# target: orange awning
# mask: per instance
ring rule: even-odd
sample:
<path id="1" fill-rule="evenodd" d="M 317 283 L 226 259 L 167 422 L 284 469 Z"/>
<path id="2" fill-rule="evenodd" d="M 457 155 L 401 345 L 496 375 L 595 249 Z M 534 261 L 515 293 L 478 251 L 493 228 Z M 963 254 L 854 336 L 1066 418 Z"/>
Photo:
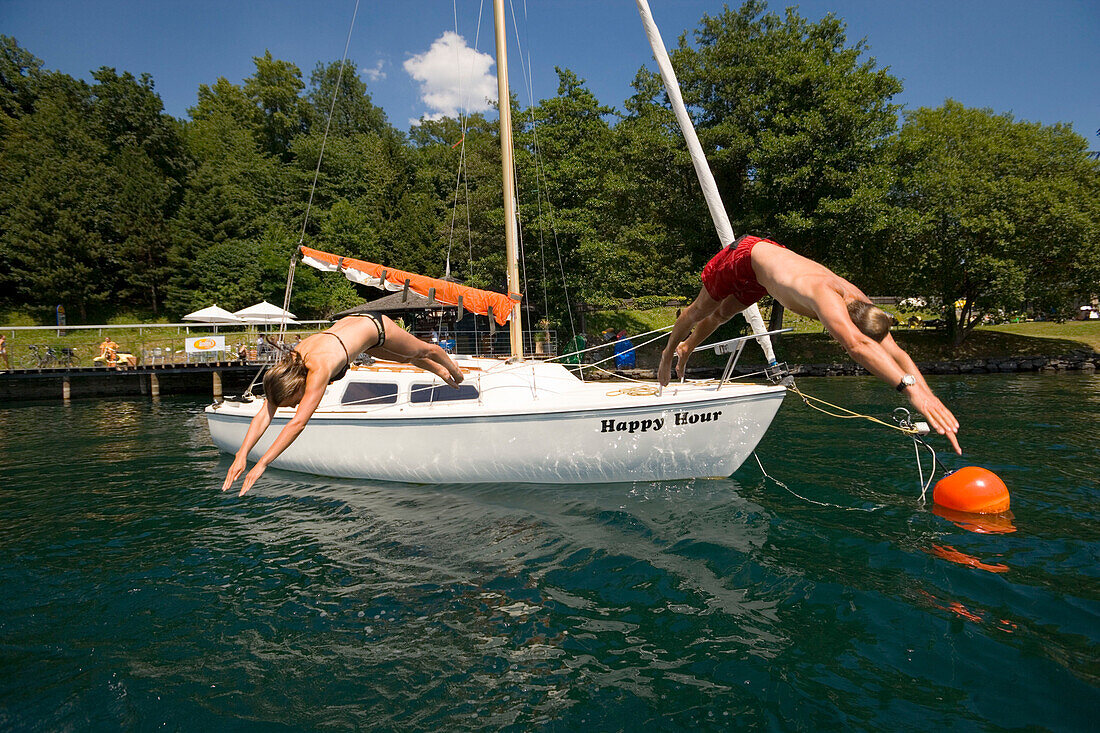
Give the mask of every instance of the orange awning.
<path id="1" fill-rule="evenodd" d="M 302 261 L 320 270 L 332 272 L 340 271 L 351 281 L 392 291 L 402 291 L 407 280 L 410 290 L 427 297 L 434 288 L 436 300 L 446 305 L 458 306 L 461 298 L 461 306 L 474 314 L 489 315 L 489 307 L 493 310 L 493 317 L 499 325 L 504 326 L 510 317 L 514 305 L 520 300 L 519 296 L 511 296 L 461 285 L 445 280 L 428 277 L 352 258 L 341 256 L 306 247 L 301 245 Z"/>

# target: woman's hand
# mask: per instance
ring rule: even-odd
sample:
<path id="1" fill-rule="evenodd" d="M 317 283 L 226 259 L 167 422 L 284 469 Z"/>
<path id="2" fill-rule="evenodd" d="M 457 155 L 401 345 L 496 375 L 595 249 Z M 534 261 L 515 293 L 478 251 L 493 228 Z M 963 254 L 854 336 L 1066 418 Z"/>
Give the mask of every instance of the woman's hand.
<path id="1" fill-rule="evenodd" d="M 222 491 L 228 490 L 243 472 L 247 464 L 247 457 L 238 455 L 235 458 L 228 471 L 222 487 Z"/>

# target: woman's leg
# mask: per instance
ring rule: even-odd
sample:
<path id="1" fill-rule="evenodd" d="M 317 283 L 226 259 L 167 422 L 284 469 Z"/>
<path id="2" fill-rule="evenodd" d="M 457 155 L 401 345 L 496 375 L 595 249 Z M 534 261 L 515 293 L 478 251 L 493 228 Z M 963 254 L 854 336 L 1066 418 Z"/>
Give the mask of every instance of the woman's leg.
<path id="1" fill-rule="evenodd" d="M 374 357 L 412 364 L 440 376 L 445 382 L 456 387 L 464 378 L 460 370 L 451 358 L 437 345 L 427 343 L 407 332 L 386 316 L 382 316 L 386 334 L 384 345 L 368 349 L 367 353 Z"/>

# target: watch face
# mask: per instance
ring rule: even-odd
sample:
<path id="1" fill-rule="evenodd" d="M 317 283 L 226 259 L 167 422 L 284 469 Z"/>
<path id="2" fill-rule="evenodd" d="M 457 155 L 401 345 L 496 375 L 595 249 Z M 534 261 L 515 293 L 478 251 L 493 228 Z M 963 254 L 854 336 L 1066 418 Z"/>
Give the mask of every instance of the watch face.
<path id="1" fill-rule="evenodd" d="M 911 385 L 915 384 L 915 377 L 911 375 L 905 375 L 902 380 L 904 384 L 912 386 Z"/>

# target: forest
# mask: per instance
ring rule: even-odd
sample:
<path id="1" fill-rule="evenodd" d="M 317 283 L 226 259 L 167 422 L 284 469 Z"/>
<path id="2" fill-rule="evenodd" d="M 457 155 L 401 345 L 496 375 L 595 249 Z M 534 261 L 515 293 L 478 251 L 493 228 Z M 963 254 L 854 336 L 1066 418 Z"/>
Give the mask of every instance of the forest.
<path id="1" fill-rule="evenodd" d="M 88 82 L 52 70 L 14 38 L 0 35 L 0 312 L 28 314 L 48 324 L 57 305 L 65 306 L 70 324 L 103 322 L 118 313 L 170 321 L 213 302 L 231 310 L 265 299 L 281 304 L 289 261 L 300 241 L 312 247 L 438 277 L 448 272 L 464 284 L 504 291 L 500 156 L 495 115 L 421 122 L 405 133 L 394 126 L 356 74 L 339 75 L 339 62 L 320 62 L 308 73 L 265 52 L 256 55 L 254 72 L 239 84 L 221 77 L 201 86 L 184 120 L 167 115 L 150 76 L 99 67 Z M 1089 141 L 1065 124 L 1044 125 L 946 100 L 941 107 L 903 110 L 893 100 L 903 87 L 833 15 L 812 23 L 793 9 L 777 14 L 753 0 L 702 18 L 671 55 L 736 232 L 763 233 L 853 279 L 865 292 L 964 305 L 943 311 L 956 342 L 985 317 L 1016 312 L 1059 314 L 1100 291 L 1100 163 L 1089 152 Z M 525 296 L 539 318 L 563 324 L 571 307 L 694 297 L 701 267 L 719 246 L 659 77 L 643 66 L 634 77 L 633 95 L 616 106 L 595 98 L 575 72 L 559 68 L 557 93 L 525 109 L 512 99 Z M 292 309 L 301 318 L 321 318 L 373 296 L 344 280 L 298 267 Z M 313 200 L 311 191 L 332 98 L 339 88 Z"/>

